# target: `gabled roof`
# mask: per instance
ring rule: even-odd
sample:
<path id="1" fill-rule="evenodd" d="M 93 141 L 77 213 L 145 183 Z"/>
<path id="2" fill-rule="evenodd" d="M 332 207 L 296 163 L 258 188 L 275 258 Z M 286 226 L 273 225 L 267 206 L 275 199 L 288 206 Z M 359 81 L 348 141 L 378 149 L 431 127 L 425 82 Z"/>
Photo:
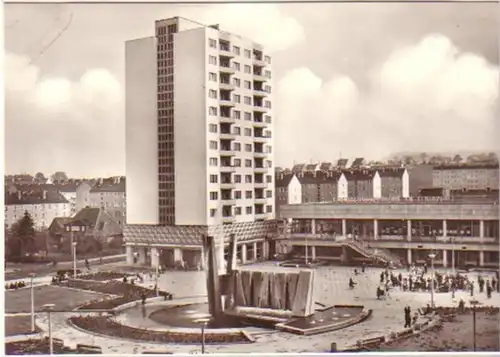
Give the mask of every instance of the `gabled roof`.
<path id="1" fill-rule="evenodd" d="M 288 187 L 294 175 L 293 173 L 283 174 L 285 173 L 277 173 L 275 177 L 275 187 Z"/>
<path id="2" fill-rule="evenodd" d="M 319 180 L 318 179 L 316 172 L 304 172 L 299 174 L 298 173 L 297 177 L 300 183 L 303 184 L 317 184 Z"/>
<path id="3" fill-rule="evenodd" d="M 407 169 L 403 168 L 399 167 L 400 168 L 390 168 L 378 169 L 379 176 L 382 178 L 390 178 L 388 177 L 395 178 L 401 178 L 406 170 Z"/>
<path id="4" fill-rule="evenodd" d="M 64 230 L 65 225 L 71 221 L 71 217 L 55 217 L 49 227 L 49 231 L 53 232 L 62 231 Z"/>
<path id="5" fill-rule="evenodd" d="M 70 224 L 82 224 L 86 226 L 96 227 L 95 226 L 100 212 L 100 208 L 96 208 L 86 207 L 79 211 L 71 220 L 72 221 L 67 223 Z"/>
<path id="6" fill-rule="evenodd" d="M 319 169 L 319 170 L 324 171 L 329 171 L 333 169 L 333 164 L 330 162 L 324 162 L 320 164 Z"/>
<path id="7" fill-rule="evenodd" d="M 304 164 L 297 164 L 292 167 L 292 172 L 296 173 L 303 172 L 305 168 L 306 165 Z"/>
<path id="8" fill-rule="evenodd" d="M 37 189 L 32 188 L 25 191 L 18 190 L 18 192 L 10 193 L 6 192 L 4 200 L 5 205 L 22 205 L 45 204 L 59 204 L 70 203 L 57 191 Z"/>
<path id="9" fill-rule="evenodd" d="M 339 168 L 344 168 L 346 167 L 348 163 L 348 159 L 344 159 L 342 158 L 338 160 L 336 166 Z"/>
<path id="10" fill-rule="evenodd" d="M 364 165 L 365 160 L 364 159 L 364 158 L 359 157 L 361 158 L 356 158 L 351 165 L 352 168 L 358 168 L 363 165 Z"/>
<path id="11" fill-rule="evenodd" d="M 365 169 L 349 170 L 351 169 L 343 171 L 343 172 L 345 176 L 348 181 L 371 181 L 375 175 L 377 171 Z"/>
<path id="12" fill-rule="evenodd" d="M 312 171 L 310 172 L 318 170 L 318 164 L 308 164 L 305 166 L 305 170 L 308 171 Z"/>
<path id="13" fill-rule="evenodd" d="M 106 192 L 114 192 L 125 193 L 126 189 L 126 185 L 125 180 L 124 178 L 120 178 L 119 181 L 115 178 L 108 178 L 110 179 L 103 180 L 100 183 L 99 181 L 94 185 L 90 191 L 91 193 Z"/>
<path id="14" fill-rule="evenodd" d="M 317 173 L 317 177 L 318 181 L 319 184 L 326 183 L 337 183 L 340 178 L 343 174 L 339 171 L 335 170 L 325 171 L 327 172 L 322 171 Z"/>

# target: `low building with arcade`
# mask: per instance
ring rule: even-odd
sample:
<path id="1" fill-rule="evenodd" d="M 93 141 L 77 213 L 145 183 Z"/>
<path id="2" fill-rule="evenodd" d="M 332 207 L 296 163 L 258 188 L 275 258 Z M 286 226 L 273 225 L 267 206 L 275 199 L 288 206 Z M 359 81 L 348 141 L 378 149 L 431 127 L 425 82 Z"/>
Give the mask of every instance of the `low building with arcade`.
<path id="1" fill-rule="evenodd" d="M 407 263 L 422 263 L 428 260 L 429 255 L 433 252 L 435 266 L 454 267 L 474 266 L 499 268 L 499 211 L 498 200 L 447 201 L 440 199 L 405 199 L 388 201 L 380 200 L 343 201 L 324 203 L 291 204 L 280 207 L 280 217 L 283 221 L 279 234 L 280 246 L 290 252 L 313 259 L 346 261 L 374 255 L 374 252 Z"/>

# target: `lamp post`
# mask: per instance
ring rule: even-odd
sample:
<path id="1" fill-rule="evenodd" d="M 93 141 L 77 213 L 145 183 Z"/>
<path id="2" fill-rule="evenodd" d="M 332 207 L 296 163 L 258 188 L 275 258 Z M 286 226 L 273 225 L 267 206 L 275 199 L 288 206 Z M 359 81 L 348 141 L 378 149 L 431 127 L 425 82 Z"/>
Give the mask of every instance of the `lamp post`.
<path id="1" fill-rule="evenodd" d="M 456 275 L 455 264 L 455 241 L 454 237 L 450 237 L 450 241 L 452 245 L 452 274 L 455 275 Z"/>
<path id="2" fill-rule="evenodd" d="M 431 259 L 431 269 L 432 273 L 431 284 L 431 307 L 433 308 L 435 307 L 434 300 L 434 281 L 435 277 L 434 266 L 434 258 L 437 256 L 433 253 L 432 253 L 427 256 Z"/>
<path id="3" fill-rule="evenodd" d="M 34 292 L 34 277 L 37 275 L 33 273 L 30 273 L 30 290 L 31 310 L 31 330 L 34 334 L 35 330 L 35 311 Z"/>
<path id="4" fill-rule="evenodd" d="M 159 259 L 160 256 L 159 252 L 154 252 L 155 256 L 157 257 L 155 266 L 156 272 L 155 279 L 156 295 L 158 298 L 159 294 L 159 262 L 160 264 Z"/>
<path id="5" fill-rule="evenodd" d="M 199 318 L 201 319 L 197 319 L 194 321 L 200 324 L 201 324 L 201 353 L 204 354 L 205 354 L 205 329 L 207 325 L 207 323 L 211 320 L 207 318 Z"/>
<path id="6" fill-rule="evenodd" d="M 55 306 L 55 304 L 46 304 L 43 306 L 44 310 L 48 313 L 48 323 L 49 343 L 49 354 L 52 355 L 53 355 L 53 343 L 52 334 L 51 317 L 51 313 Z"/>
<path id="7" fill-rule="evenodd" d="M 476 307 L 479 303 L 479 301 L 475 299 L 469 301 L 472 306 L 473 314 L 473 351 L 476 351 Z"/>
<path id="8" fill-rule="evenodd" d="M 76 278 L 77 270 L 76 250 L 77 243 L 78 242 L 72 242 L 72 246 L 73 262 L 73 278 Z"/>

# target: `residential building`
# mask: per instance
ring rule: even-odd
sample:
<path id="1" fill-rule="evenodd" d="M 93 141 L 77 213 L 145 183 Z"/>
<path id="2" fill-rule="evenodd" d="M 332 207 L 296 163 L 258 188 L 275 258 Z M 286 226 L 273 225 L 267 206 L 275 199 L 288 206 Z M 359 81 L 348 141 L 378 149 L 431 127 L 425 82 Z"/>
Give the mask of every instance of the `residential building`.
<path id="1" fill-rule="evenodd" d="M 75 212 L 80 212 L 83 208 L 92 206 L 91 205 L 91 199 L 90 192 L 92 188 L 96 183 L 97 182 L 84 180 L 77 186 L 76 191 Z"/>
<path id="2" fill-rule="evenodd" d="M 219 248 L 223 246 L 224 237 L 244 229 L 247 235 L 241 238 L 263 243 L 268 228 L 273 225 L 275 216 L 273 143 L 272 86 L 271 58 L 260 45 L 238 35 L 222 31 L 217 25 L 209 26 L 179 17 L 155 21 L 155 36 L 128 41 L 125 46 L 126 126 L 127 226 L 124 233 L 130 263 L 134 252 L 140 255 L 139 262 L 145 262 L 146 252 L 151 251 L 151 264 L 156 265 L 161 261 L 184 259 L 193 262 L 201 260 L 201 234 L 210 234 L 218 239 Z M 158 245 L 143 240 L 146 235 L 159 235 Z M 178 247 L 183 239 L 187 239 L 190 247 Z"/>
<path id="3" fill-rule="evenodd" d="M 339 159 L 338 160 L 336 166 L 337 168 L 342 170 L 347 168 L 348 160 L 349 159 L 341 158 Z"/>
<path id="4" fill-rule="evenodd" d="M 380 176 L 378 172 L 374 170 L 364 169 L 359 170 L 346 170 L 343 172 L 345 176 L 348 183 L 348 198 L 353 199 L 381 198 L 381 181 Z"/>
<path id="5" fill-rule="evenodd" d="M 499 163 L 493 164 L 454 164 L 435 166 L 432 173 L 432 179 L 433 187 L 440 187 L 451 190 L 456 189 L 499 189 Z"/>
<path id="6" fill-rule="evenodd" d="M 304 171 L 306 172 L 301 172 L 296 175 L 301 185 L 302 189 L 301 188 L 302 196 L 302 203 L 319 202 L 320 197 L 317 173 L 316 172 L 312 172 Z"/>
<path id="7" fill-rule="evenodd" d="M 106 210 L 121 227 L 125 224 L 126 212 L 126 183 L 124 177 L 114 177 L 107 179 L 101 179 L 89 190 L 89 197 L 90 203 L 89 207 L 94 208 L 100 208 Z M 80 191 L 84 191 L 85 186 Z"/>
<path id="8" fill-rule="evenodd" d="M 296 175 L 292 173 L 277 173 L 275 179 L 275 199 L 276 215 L 279 216 L 279 206 L 286 204 L 295 204 L 302 203 L 302 186 Z"/>
<path id="9" fill-rule="evenodd" d="M 409 178 L 410 196 L 413 197 L 418 197 L 420 190 L 424 189 L 433 188 L 433 166 L 426 164 L 419 164 L 417 165 L 413 165 L 408 167 Z"/>
<path id="10" fill-rule="evenodd" d="M 18 190 L 12 194 L 6 191 L 5 198 L 5 225 L 9 227 L 23 217 L 26 211 L 30 214 L 34 222 L 35 229 L 40 230 L 47 229 L 55 217 L 69 216 L 70 210 L 70 204 L 61 193 L 56 190 L 31 189 L 27 191 Z"/>
<path id="11" fill-rule="evenodd" d="M 381 197 L 386 198 L 406 198 L 410 197 L 409 186 L 409 178 L 408 169 L 401 167 L 397 168 L 384 168 L 377 170 L 380 177 L 381 183 Z"/>
<path id="12" fill-rule="evenodd" d="M 317 173 L 319 193 L 319 202 L 330 202 L 344 199 L 348 198 L 348 184 L 347 180 L 345 176 L 342 172 L 338 171 L 321 171 Z"/>
<path id="13" fill-rule="evenodd" d="M 366 164 L 366 162 L 364 158 L 357 158 L 352 162 L 351 167 L 351 169 L 359 169 L 365 166 Z"/>

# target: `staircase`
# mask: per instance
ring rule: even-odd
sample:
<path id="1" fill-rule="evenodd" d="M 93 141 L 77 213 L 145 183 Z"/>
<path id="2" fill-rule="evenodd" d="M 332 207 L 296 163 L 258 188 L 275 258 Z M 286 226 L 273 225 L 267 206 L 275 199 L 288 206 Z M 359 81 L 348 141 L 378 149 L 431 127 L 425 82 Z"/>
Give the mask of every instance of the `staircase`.
<path id="1" fill-rule="evenodd" d="M 381 261 L 385 263 L 392 262 L 396 266 L 400 266 L 400 258 L 396 255 L 385 249 L 375 248 L 370 247 L 367 242 L 360 241 L 349 240 L 345 242 L 347 246 L 368 258 Z"/>

